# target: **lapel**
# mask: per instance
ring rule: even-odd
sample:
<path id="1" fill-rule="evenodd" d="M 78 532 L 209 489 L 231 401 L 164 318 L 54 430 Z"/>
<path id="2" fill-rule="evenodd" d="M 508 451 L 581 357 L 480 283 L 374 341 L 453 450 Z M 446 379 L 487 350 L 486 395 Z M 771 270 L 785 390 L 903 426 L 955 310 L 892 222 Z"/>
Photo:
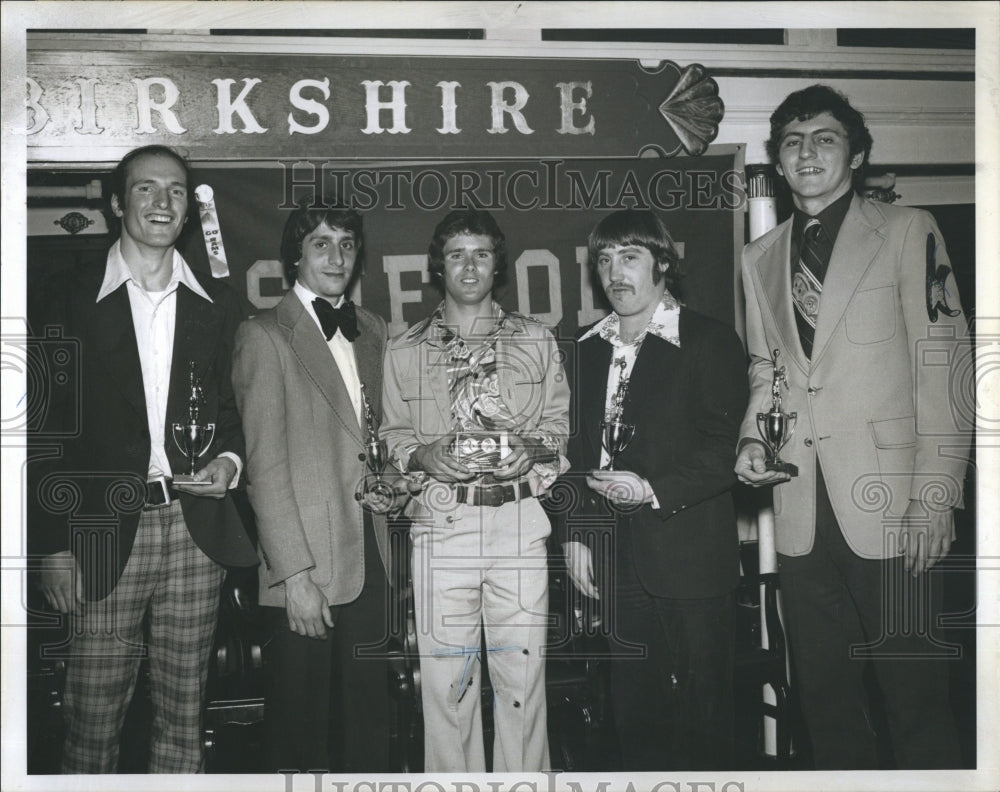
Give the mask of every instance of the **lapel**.
<path id="1" fill-rule="evenodd" d="M 885 241 L 885 237 L 878 229 L 886 220 L 875 204 L 865 201 L 855 194 L 838 234 L 824 282 L 820 310 L 817 320 L 812 359 L 813 366 L 821 359 L 834 332 L 863 278 Z"/>
<path id="2" fill-rule="evenodd" d="M 275 309 L 277 323 L 288 336 L 289 345 L 299 364 L 347 431 L 360 445 L 364 443 L 350 397 L 335 361 L 322 333 L 293 290 L 290 290 Z"/>
<path id="3" fill-rule="evenodd" d="M 357 318 L 360 335 L 352 345 L 360 381 L 364 384 L 366 395 L 371 405 L 377 421 L 381 415 L 382 370 L 383 351 L 379 344 L 379 337 L 377 325 L 364 311 L 357 309 Z M 367 426 L 364 432 L 367 436 Z"/>
<path id="4" fill-rule="evenodd" d="M 790 261 L 792 217 L 783 224 L 780 233 L 773 240 L 771 246 L 762 253 L 755 263 L 758 288 L 764 295 L 769 306 L 784 348 L 804 374 L 808 374 L 810 364 L 802 348 L 799 338 L 791 292 L 791 265 Z"/>
<path id="5" fill-rule="evenodd" d="M 541 381 L 542 376 L 540 355 L 523 351 L 529 348 L 528 333 L 524 318 L 508 313 L 504 327 L 496 341 L 496 356 L 498 383 L 500 393 L 510 409 L 520 409 L 524 406 L 518 400 L 518 389 L 528 383 Z"/>
<path id="6" fill-rule="evenodd" d="M 176 292 L 175 325 L 166 416 L 165 437 L 170 438 L 172 422 L 183 420 L 186 416 L 190 391 L 190 363 L 195 363 L 195 375 L 204 382 L 209 375 L 216 353 L 215 345 L 221 337 L 221 315 L 213 309 L 213 304 L 191 291 L 185 285 L 179 284 Z"/>
<path id="7" fill-rule="evenodd" d="M 579 418 L 590 449 L 594 454 L 595 466 L 599 464 L 602 441 L 602 429 L 607 393 L 607 381 L 613 348 L 611 344 L 598 336 L 592 336 L 581 344 L 581 372 L 594 378 L 590 384 L 581 382 L 577 388 L 580 398 Z"/>
<path id="8" fill-rule="evenodd" d="M 415 335 L 421 339 L 417 341 L 418 372 L 420 379 L 420 397 L 425 399 L 424 388 L 426 384 L 436 405 L 438 414 L 445 417 L 446 422 L 451 422 L 452 408 L 451 398 L 448 387 L 448 369 L 450 362 L 447 347 L 439 342 L 437 334 L 431 326 L 427 319 L 427 325 Z M 427 338 L 426 344 L 421 340 Z"/>
<path id="9" fill-rule="evenodd" d="M 680 383 L 677 375 L 680 371 L 681 349 L 656 335 L 649 335 L 642 343 L 631 373 L 625 408 L 625 421 L 636 425 L 636 436 L 658 437 L 668 434 L 663 428 L 675 412 L 671 408 L 676 402 L 675 390 Z M 684 309 L 682 309 L 680 334 L 684 332 Z M 652 421 L 654 425 L 641 426 L 643 421 Z"/>
<path id="10" fill-rule="evenodd" d="M 132 406 L 145 425 L 147 419 L 141 367 L 127 288 L 124 284 L 103 299 L 100 303 L 96 302 L 97 289 L 101 285 L 99 280 L 96 288 L 81 288 L 83 325 L 90 328 L 89 338 L 93 343 L 97 361 L 107 372 L 107 385 L 120 390 L 126 402 Z"/>

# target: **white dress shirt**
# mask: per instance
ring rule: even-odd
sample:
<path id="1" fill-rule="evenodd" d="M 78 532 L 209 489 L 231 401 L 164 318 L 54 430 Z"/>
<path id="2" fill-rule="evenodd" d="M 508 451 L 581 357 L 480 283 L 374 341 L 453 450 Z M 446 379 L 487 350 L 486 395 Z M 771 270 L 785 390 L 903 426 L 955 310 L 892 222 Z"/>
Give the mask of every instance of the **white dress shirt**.
<path id="1" fill-rule="evenodd" d="M 148 481 L 160 476 L 171 478 L 172 474 L 166 451 L 165 429 L 176 318 L 176 294 L 178 286 L 182 283 L 195 294 L 209 302 L 213 301 L 198 282 L 180 253 L 174 250 L 170 281 L 163 291 L 151 292 L 146 290 L 137 282 L 121 253 L 120 242 L 116 242 L 109 251 L 105 276 L 97 297 L 97 303 L 125 284 L 127 289 L 139 355 L 151 445 L 148 473 Z M 236 454 L 223 451 L 221 455 L 230 458 L 236 466 L 237 472 L 229 486 L 235 487 L 242 472 L 242 462 Z"/>
<path id="2" fill-rule="evenodd" d="M 362 420 L 361 384 L 353 346 L 339 328 L 327 343 L 348 393 L 360 428 Z M 319 329 L 322 337 L 325 339 L 320 321 L 312 304 L 314 299 L 320 298 L 297 279 L 292 289 Z M 346 300 L 342 294 L 340 299 L 333 307 L 340 308 Z"/>

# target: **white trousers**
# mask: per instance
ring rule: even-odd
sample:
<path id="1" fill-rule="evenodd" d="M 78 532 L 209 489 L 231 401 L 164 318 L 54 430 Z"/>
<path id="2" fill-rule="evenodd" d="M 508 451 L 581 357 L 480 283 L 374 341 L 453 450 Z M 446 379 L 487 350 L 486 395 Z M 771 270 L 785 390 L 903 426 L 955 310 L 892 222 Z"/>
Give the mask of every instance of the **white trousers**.
<path id="1" fill-rule="evenodd" d="M 548 518 L 535 497 L 497 507 L 474 507 L 434 498 L 432 524 L 415 522 L 411 530 L 414 542 L 412 571 L 420 664 L 425 743 L 424 772 L 486 772 L 481 715 L 481 630 L 485 628 L 486 661 L 494 695 L 493 772 L 534 772 L 549 769 L 543 648 L 547 634 L 548 611 L 546 539 L 551 531 Z"/>

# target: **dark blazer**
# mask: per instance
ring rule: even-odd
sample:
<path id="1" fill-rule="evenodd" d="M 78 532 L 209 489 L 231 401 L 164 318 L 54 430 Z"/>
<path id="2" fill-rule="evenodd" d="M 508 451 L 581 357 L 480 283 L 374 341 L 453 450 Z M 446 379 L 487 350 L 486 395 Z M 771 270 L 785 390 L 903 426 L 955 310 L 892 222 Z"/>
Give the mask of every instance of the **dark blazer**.
<path id="1" fill-rule="evenodd" d="M 131 552 L 144 499 L 150 452 L 150 441 L 140 362 L 126 285 L 96 302 L 106 265 L 81 266 L 44 284 L 31 299 L 30 319 L 36 336 L 58 330 L 77 363 L 62 368 L 70 382 L 56 389 L 51 382 L 39 381 L 37 398 L 50 412 L 48 425 L 76 427 L 49 456 L 29 465 L 28 522 L 29 551 L 46 555 L 72 548 L 83 571 L 85 598 L 101 599 L 114 589 Z M 214 302 L 209 303 L 182 284 L 177 291 L 175 332 L 165 426 L 166 452 L 173 472 L 182 472 L 188 463 L 172 441 L 171 423 L 182 421 L 188 412 L 189 362 L 194 360 L 205 398 L 201 419 L 216 424 L 214 441 L 201 460 L 202 465 L 225 450 L 244 457 L 244 441 L 230 380 L 233 339 L 242 313 L 237 297 L 227 284 L 196 274 L 197 279 Z M 209 557 L 226 566 L 254 566 L 258 560 L 231 498 L 216 499 L 179 494 L 190 536 Z M 32 444 L 34 458 L 46 455 L 42 438 Z"/>
<path id="2" fill-rule="evenodd" d="M 576 505 L 565 524 L 563 540 L 572 539 L 574 532 L 614 520 L 614 532 L 631 531 L 638 579 L 651 594 L 679 599 L 723 595 L 738 585 L 738 541 L 731 489 L 736 480 L 733 471 L 738 430 L 748 399 L 745 353 L 733 328 L 683 307 L 679 319 L 680 348 L 652 334 L 643 341 L 631 377 L 623 420 L 635 425 L 635 438 L 617 458 L 616 469 L 632 471 L 649 481 L 661 506 L 658 510 L 649 505 L 613 512 L 606 501 L 585 486 L 584 473 L 599 466 L 607 378 L 613 346 L 597 334 L 578 343 L 578 368 L 571 412 L 577 427 L 569 442 L 570 475 L 577 492 Z"/>

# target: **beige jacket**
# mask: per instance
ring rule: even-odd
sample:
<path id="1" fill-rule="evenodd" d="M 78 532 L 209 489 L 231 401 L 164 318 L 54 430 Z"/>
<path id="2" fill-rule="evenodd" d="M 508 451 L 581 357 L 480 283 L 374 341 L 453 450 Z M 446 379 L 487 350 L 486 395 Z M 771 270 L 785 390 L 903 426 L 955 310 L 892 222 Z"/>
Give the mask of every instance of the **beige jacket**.
<path id="1" fill-rule="evenodd" d="M 789 381 L 782 409 L 798 414 L 794 435 L 780 456 L 799 466 L 799 476 L 774 488 L 777 551 L 788 556 L 809 553 L 814 535 L 816 464 L 819 460 L 837 519 L 849 544 L 861 557 L 878 558 L 899 553 L 888 538 L 911 498 L 937 510 L 960 505 L 974 416 L 971 392 L 972 359 L 964 312 L 951 316 L 939 310 L 932 322 L 928 305 L 928 257 L 933 255 L 935 277 L 942 278 L 949 308 L 960 309 L 958 293 L 940 232 L 930 214 L 924 211 L 875 203 L 855 196 L 840 230 L 824 283 L 811 363 L 800 348 L 791 298 L 790 257 L 791 219 L 744 248 L 742 270 L 745 294 L 751 397 L 739 436 L 758 439 L 756 414 L 770 408 L 772 374 L 771 351 L 777 347 Z"/>
<path id="2" fill-rule="evenodd" d="M 256 516 L 262 563 L 260 570 L 260 604 L 283 607 L 285 603 L 283 580 L 307 569 L 332 606 L 352 602 L 360 593 L 364 583 L 362 507 L 354 494 L 365 473 L 365 438 L 346 388 L 320 330 L 292 290 L 276 307 L 242 324 L 237 332 L 233 368 L 233 384 L 246 435 L 248 494 Z M 378 415 L 386 328 L 384 320 L 361 308 L 356 309 L 360 335 L 353 345 L 360 377 Z M 375 533 L 383 563 L 389 569 L 389 546 L 385 516 L 375 515 Z"/>

